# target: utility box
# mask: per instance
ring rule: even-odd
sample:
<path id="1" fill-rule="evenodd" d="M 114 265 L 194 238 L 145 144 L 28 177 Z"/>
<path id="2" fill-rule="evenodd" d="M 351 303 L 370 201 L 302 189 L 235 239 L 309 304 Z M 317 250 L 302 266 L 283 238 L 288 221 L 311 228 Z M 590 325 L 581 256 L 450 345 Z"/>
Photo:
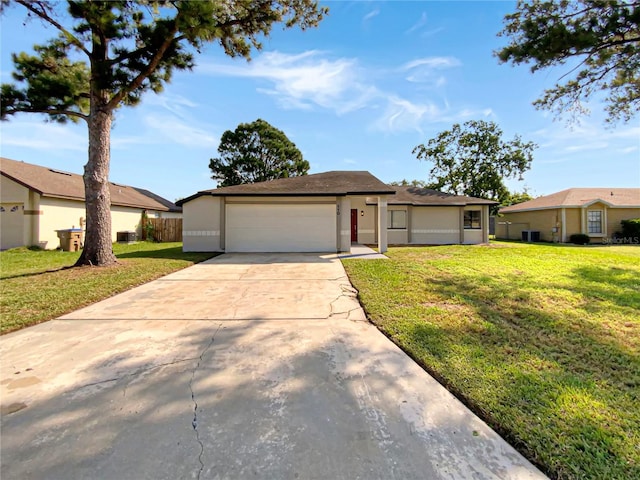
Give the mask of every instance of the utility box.
<path id="1" fill-rule="evenodd" d="M 82 247 L 82 239 L 83 233 L 82 229 L 78 228 L 68 229 L 56 230 L 57 235 L 60 240 L 60 248 L 64 251 L 79 251 Z"/>
<path id="2" fill-rule="evenodd" d="M 540 240 L 540 231 L 528 230 L 523 230 L 522 233 L 522 241 L 529 242 L 539 242 Z"/>
<path id="3" fill-rule="evenodd" d="M 121 232 L 117 232 L 117 242 L 120 243 L 132 243 L 136 242 L 136 232 L 134 231 L 119 231 Z"/>

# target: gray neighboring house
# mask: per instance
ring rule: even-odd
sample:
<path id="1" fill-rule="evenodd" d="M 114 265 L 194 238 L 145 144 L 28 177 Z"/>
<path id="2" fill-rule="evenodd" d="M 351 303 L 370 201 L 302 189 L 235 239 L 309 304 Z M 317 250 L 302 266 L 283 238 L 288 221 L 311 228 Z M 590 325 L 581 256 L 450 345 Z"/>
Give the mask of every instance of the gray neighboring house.
<path id="1" fill-rule="evenodd" d="M 484 199 L 446 194 L 432 190 L 413 187 L 388 186 L 367 171 L 330 171 L 330 172 L 202 191 L 175 203 L 183 208 L 183 250 L 188 251 L 258 252 L 349 252 L 353 243 L 376 245 L 381 252 L 386 251 L 388 245 L 461 244 L 478 244 L 488 242 L 489 206 L 497 203 Z"/>

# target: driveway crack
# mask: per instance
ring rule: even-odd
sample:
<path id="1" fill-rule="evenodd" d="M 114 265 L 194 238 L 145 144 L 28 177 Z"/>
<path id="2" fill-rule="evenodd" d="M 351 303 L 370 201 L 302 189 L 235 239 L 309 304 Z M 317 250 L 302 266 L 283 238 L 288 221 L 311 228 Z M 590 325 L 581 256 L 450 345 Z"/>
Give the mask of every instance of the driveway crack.
<path id="1" fill-rule="evenodd" d="M 335 318 L 333 317 L 343 316 L 343 318 L 349 319 L 352 313 L 361 309 L 361 306 L 358 301 L 357 298 L 358 291 L 354 287 L 349 284 L 340 284 L 341 293 L 332 301 L 330 303 L 330 312 L 326 319 Z M 339 303 L 344 299 L 348 299 L 345 305 L 344 301 L 339 307 Z M 357 306 L 353 307 L 353 299 Z M 345 306 L 347 306 L 352 308 L 345 309 Z M 338 309 L 342 306 L 342 310 Z"/>
<path id="2" fill-rule="evenodd" d="M 194 405 L 193 414 L 192 426 L 196 436 L 196 440 L 200 447 L 200 452 L 198 456 L 198 461 L 200 465 L 197 477 L 198 480 L 200 479 L 204 466 L 202 459 L 204 451 L 204 446 L 200 438 L 198 427 L 198 405 L 193 387 L 194 378 L 196 373 L 199 368 L 204 356 L 213 344 L 216 336 L 223 324 L 219 324 L 216 330 L 210 340 L 197 359 L 198 360 L 192 372 L 191 378 L 189 383 L 189 387 L 192 401 Z"/>

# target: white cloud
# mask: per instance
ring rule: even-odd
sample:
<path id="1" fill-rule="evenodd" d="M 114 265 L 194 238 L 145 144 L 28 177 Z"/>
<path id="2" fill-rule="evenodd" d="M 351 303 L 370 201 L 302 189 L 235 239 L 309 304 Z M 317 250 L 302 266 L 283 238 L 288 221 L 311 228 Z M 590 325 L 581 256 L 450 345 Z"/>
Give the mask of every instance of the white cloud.
<path id="1" fill-rule="evenodd" d="M 549 159 L 543 163 L 554 163 L 558 161 L 581 159 L 588 152 L 600 151 L 604 160 L 611 157 L 613 151 L 617 156 L 630 155 L 639 150 L 640 127 L 622 125 L 613 130 L 608 129 L 601 125 L 586 119 L 582 119 L 578 125 L 564 126 L 558 125 L 554 128 L 545 128 L 535 131 L 530 134 L 531 139 L 539 144 L 539 156 Z"/>
<path id="2" fill-rule="evenodd" d="M 85 128 L 83 121 L 81 125 L 49 123 L 30 121 L 22 121 L 18 120 L 4 123 L 2 127 L 2 145 L 19 147 L 23 148 L 48 151 L 52 150 L 73 151 L 87 151 L 88 139 L 87 135 L 79 133 L 76 129 Z"/>
<path id="3" fill-rule="evenodd" d="M 202 128 L 192 125 L 168 115 L 158 115 L 148 114 L 143 119 L 144 124 L 149 128 L 160 134 L 160 138 L 175 143 L 191 147 L 202 148 L 200 147 L 215 148 L 218 144 L 218 139 Z M 158 142 L 158 137 L 153 140 Z"/>
<path id="4" fill-rule="evenodd" d="M 359 163 L 355 160 L 350 158 L 344 158 L 343 161 L 345 164 L 354 165 L 358 164 Z"/>
<path id="5" fill-rule="evenodd" d="M 446 84 L 446 77 L 437 74 L 438 71 L 454 68 L 462 65 L 461 61 L 454 57 L 424 57 L 426 58 L 417 59 L 407 63 L 400 67 L 400 70 L 408 73 L 406 80 L 414 83 L 428 83 L 436 87 L 440 87 Z"/>
<path id="6" fill-rule="evenodd" d="M 288 108 L 310 109 L 316 106 L 334 110 L 339 113 L 344 113 L 362 108 L 375 96 L 376 90 L 360 81 L 361 75 L 356 60 L 344 58 L 332 59 L 325 58 L 323 52 L 313 50 L 293 55 L 281 53 L 276 51 L 264 53 L 248 64 L 205 64 L 199 67 L 200 72 L 207 74 L 257 78 L 268 81 L 272 84 L 272 88 L 260 88 L 259 91 L 276 97 L 281 106 Z"/>
<path id="7" fill-rule="evenodd" d="M 427 24 L 427 17 L 426 12 L 422 12 L 420 19 L 408 29 L 404 33 L 408 35 L 420 29 Z"/>
<path id="8" fill-rule="evenodd" d="M 453 111 L 446 101 L 441 107 L 429 99 L 416 101 L 411 98 L 410 92 L 404 91 L 402 95 L 379 88 L 372 79 L 382 74 L 378 70 L 374 74 L 362 67 L 356 59 L 350 58 L 330 59 L 325 52 L 313 50 L 295 54 L 276 52 L 265 52 L 250 63 L 210 63 L 199 66 L 201 73 L 237 77 L 254 78 L 269 84 L 257 87 L 258 92 L 272 96 L 283 109 L 313 110 L 319 108 L 331 110 L 340 115 L 363 109 L 376 111 L 370 125 L 373 129 L 388 132 L 412 130 L 421 131 L 421 127 L 427 123 L 465 119 L 478 115 L 489 116 L 493 114 L 490 109 Z M 429 82 L 436 87 L 446 84 L 446 77 L 440 72 L 462 65 L 455 57 L 425 57 L 410 61 L 396 68 L 384 72 L 384 75 L 394 77 L 409 75 L 409 80 L 423 84 Z"/>
<path id="9" fill-rule="evenodd" d="M 481 109 L 470 109 L 452 110 L 448 103 L 439 106 L 433 102 L 413 102 L 395 95 L 390 95 L 387 99 L 387 107 L 384 114 L 373 124 L 373 129 L 388 132 L 393 132 L 413 130 L 422 133 L 422 128 L 425 124 L 436 123 L 454 123 L 481 116 L 490 117 L 494 115 L 493 111 L 489 108 Z"/>
<path id="10" fill-rule="evenodd" d="M 618 153 L 627 154 L 636 151 L 640 150 L 640 147 L 636 146 L 631 146 L 629 147 L 617 149 Z"/>
<path id="11" fill-rule="evenodd" d="M 441 69 L 455 67 L 463 64 L 457 58 L 453 57 L 426 57 L 424 58 L 417 59 L 407 63 L 402 66 L 402 70 L 410 70 L 415 68 L 424 66 L 433 69 Z"/>
<path id="12" fill-rule="evenodd" d="M 420 126 L 423 122 L 440 116 L 444 113 L 434 103 L 414 103 L 408 100 L 391 94 L 387 99 L 387 107 L 385 112 L 373 125 L 374 129 L 393 132 L 407 130 L 415 130 L 422 133 Z"/>
<path id="13" fill-rule="evenodd" d="M 181 95 L 164 92 L 163 93 L 150 95 L 145 98 L 145 105 L 150 106 L 158 106 L 176 115 L 181 118 L 185 118 L 187 115 L 186 110 L 196 108 L 198 104 Z"/>
<path id="14" fill-rule="evenodd" d="M 375 9 L 364 16 L 362 22 L 364 23 L 371 19 L 380 14 L 380 10 L 379 9 Z"/>

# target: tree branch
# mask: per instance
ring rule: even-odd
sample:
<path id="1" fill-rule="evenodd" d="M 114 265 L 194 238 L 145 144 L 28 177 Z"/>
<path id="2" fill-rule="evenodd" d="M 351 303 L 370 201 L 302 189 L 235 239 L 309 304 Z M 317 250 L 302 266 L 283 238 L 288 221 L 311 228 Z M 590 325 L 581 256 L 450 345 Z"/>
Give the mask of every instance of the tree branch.
<path id="1" fill-rule="evenodd" d="M 81 113 L 69 110 L 60 109 L 34 108 L 19 107 L 7 112 L 3 112 L 7 115 L 18 113 L 40 113 L 52 115 L 65 115 L 82 119 L 88 121 L 89 116 Z"/>
<path id="2" fill-rule="evenodd" d="M 48 15 L 45 11 L 38 10 L 34 5 L 38 5 L 38 2 L 31 2 L 27 0 L 16 0 L 16 2 L 23 6 L 29 11 L 33 13 L 43 20 L 56 28 L 65 35 L 67 39 L 71 41 L 71 43 L 83 52 L 90 58 L 91 54 L 80 40 L 55 20 Z"/>
<path id="3" fill-rule="evenodd" d="M 125 97 L 129 93 L 137 89 L 150 74 L 154 72 L 162 59 L 164 54 L 172 43 L 179 37 L 173 37 L 178 31 L 178 24 L 177 20 L 180 13 L 179 11 L 175 18 L 173 27 L 166 39 L 160 46 L 149 62 L 147 66 L 127 87 L 123 88 L 113 96 L 106 106 L 107 109 L 111 110 L 116 109 L 118 105 Z"/>
<path id="4" fill-rule="evenodd" d="M 149 51 L 150 46 L 144 46 L 132 51 L 124 53 L 115 58 L 107 60 L 110 65 L 115 65 L 122 62 L 122 61 L 130 59 L 142 54 L 146 51 Z M 178 42 L 185 39 L 187 35 L 179 35 L 172 40 Z"/>

